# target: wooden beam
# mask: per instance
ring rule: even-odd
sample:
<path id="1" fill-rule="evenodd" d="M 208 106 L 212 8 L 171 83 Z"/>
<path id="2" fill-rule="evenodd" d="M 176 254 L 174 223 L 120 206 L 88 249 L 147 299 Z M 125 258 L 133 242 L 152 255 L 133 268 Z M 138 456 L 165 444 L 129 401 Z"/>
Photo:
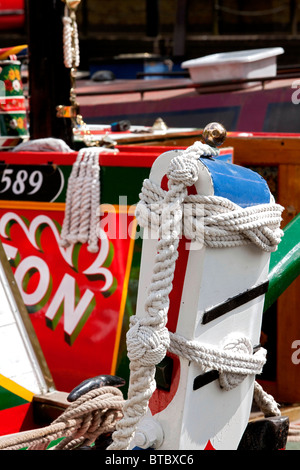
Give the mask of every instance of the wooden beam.
<path id="1" fill-rule="evenodd" d="M 27 16 L 29 60 L 29 84 L 30 120 L 30 135 L 31 139 L 51 137 L 63 139 L 68 145 L 72 146 L 72 127 L 70 119 L 56 117 L 56 105 L 69 105 L 70 85 L 70 70 L 65 68 L 63 61 L 63 25 L 62 21 L 65 5 L 62 0 L 27 0 Z"/>
<path id="2" fill-rule="evenodd" d="M 226 139 L 224 146 L 234 147 L 235 163 L 245 166 L 250 165 L 261 165 L 276 166 L 280 164 L 293 165 L 300 165 L 300 141 L 299 137 L 276 136 L 272 137 L 249 136 L 241 137 L 231 136 L 230 132 Z"/>

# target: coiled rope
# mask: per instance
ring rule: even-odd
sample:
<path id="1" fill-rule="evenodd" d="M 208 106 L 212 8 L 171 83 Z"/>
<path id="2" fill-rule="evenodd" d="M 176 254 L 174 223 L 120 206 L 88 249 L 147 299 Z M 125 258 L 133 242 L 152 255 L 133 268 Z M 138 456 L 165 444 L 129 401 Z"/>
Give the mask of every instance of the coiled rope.
<path id="1" fill-rule="evenodd" d="M 155 367 L 165 356 L 168 349 L 184 356 L 188 349 L 189 357 L 193 357 L 204 369 L 213 367 L 220 371 L 224 386 L 231 388 L 239 383 L 246 375 L 259 373 L 265 360 L 262 349 L 253 356 L 251 345 L 247 344 L 245 349 L 241 348 L 242 338 L 230 353 L 211 347 L 200 346 L 170 333 L 166 327 L 169 304 L 169 300 L 178 252 L 179 239 L 183 232 L 184 208 L 186 201 L 191 202 L 191 197 L 187 195 L 187 188 L 197 182 L 199 171 L 198 160 L 200 156 L 216 156 L 219 151 L 199 141 L 171 160 L 168 171 L 169 191 L 164 191 L 148 180 L 145 182 L 136 212 L 138 222 L 143 226 L 149 226 L 149 221 L 154 224 L 158 232 L 158 241 L 152 279 L 145 304 L 145 316 L 132 316 L 130 328 L 127 334 L 127 346 L 130 363 L 130 377 L 128 397 L 123 410 L 124 416 L 118 423 L 112 437 L 113 441 L 108 450 L 121 450 L 128 449 L 140 419 L 146 414 L 150 398 L 155 390 Z M 211 197 L 205 202 L 213 205 L 213 209 L 206 207 L 208 227 L 205 225 L 204 243 L 210 246 L 218 247 L 233 246 L 253 242 L 262 249 L 269 251 L 275 250 L 282 234 L 280 226 L 282 207 L 276 204 L 257 206 L 245 210 L 223 199 Z M 274 400 L 271 407 L 276 414 L 280 413 Z M 193 202 L 204 202 L 203 198 L 194 198 Z M 257 396 L 260 391 L 256 386 Z M 236 223 L 231 223 L 232 218 Z"/>
<path id="2" fill-rule="evenodd" d="M 17 450 L 25 448 L 29 450 L 45 450 L 51 442 L 60 438 L 64 438 L 50 450 L 71 450 L 84 445 L 92 445 L 100 435 L 112 432 L 115 429 L 116 423 L 122 416 L 122 410 L 124 402 L 122 393 L 118 388 L 106 386 L 93 390 L 83 395 L 73 403 L 50 425 L 43 428 L 26 431 L 21 433 L 8 436 L 0 437 L 0 450 Z"/>
<path id="3" fill-rule="evenodd" d="M 64 438 L 50 450 L 71 450 L 83 445 L 92 445 L 100 435 L 112 432 L 115 429 L 116 423 L 122 416 L 122 410 L 124 402 L 122 393 L 117 387 L 102 387 L 84 394 L 73 403 L 50 425 L 45 427 L 7 436 L 0 437 L 0 450 L 16 450 L 26 448 L 29 450 L 45 450 L 51 442 L 60 438 Z"/>

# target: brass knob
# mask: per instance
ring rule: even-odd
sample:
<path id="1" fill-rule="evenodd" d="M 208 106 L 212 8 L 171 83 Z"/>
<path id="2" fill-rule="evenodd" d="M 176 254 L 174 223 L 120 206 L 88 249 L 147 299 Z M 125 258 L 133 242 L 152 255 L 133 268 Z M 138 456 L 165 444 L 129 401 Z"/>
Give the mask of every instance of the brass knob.
<path id="1" fill-rule="evenodd" d="M 221 146 L 224 142 L 226 138 L 227 132 L 223 125 L 219 123 L 215 122 L 212 122 L 207 125 L 204 129 L 202 135 L 205 142 L 207 144 L 213 147 L 217 147 Z"/>

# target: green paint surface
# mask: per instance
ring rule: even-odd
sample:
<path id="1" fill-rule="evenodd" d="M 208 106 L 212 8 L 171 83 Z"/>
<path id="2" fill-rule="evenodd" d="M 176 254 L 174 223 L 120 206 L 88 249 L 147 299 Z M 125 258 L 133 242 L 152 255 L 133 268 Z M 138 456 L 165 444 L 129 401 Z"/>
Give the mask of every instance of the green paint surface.
<path id="1" fill-rule="evenodd" d="M 264 311 L 266 311 L 300 274 L 300 213 L 284 228 L 284 235 L 280 244 L 276 252 L 272 253 L 270 261 L 269 276 L 269 286 L 268 291 L 265 297 Z"/>
<path id="2" fill-rule="evenodd" d="M 28 401 L 0 386 L 0 411 L 3 410 L 24 404 L 28 403 Z"/>
<path id="3" fill-rule="evenodd" d="M 127 198 L 127 205 L 131 205 L 136 204 L 139 200 L 139 194 L 141 190 L 144 179 L 149 177 L 150 168 L 142 167 L 116 167 L 102 166 L 100 172 L 100 180 L 101 202 L 103 204 L 119 204 L 119 197 L 126 196 Z M 67 184 L 68 179 L 71 173 L 72 167 L 63 165 L 59 167 L 64 174 L 65 182 L 63 190 L 55 202 L 65 202 L 66 198 Z"/>

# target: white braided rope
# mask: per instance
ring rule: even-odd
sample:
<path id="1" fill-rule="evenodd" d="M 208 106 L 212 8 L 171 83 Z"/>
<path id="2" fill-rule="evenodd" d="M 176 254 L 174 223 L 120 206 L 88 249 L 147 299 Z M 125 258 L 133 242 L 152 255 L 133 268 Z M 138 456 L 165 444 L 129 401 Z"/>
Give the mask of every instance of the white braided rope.
<path id="1" fill-rule="evenodd" d="M 266 362 L 266 357 L 267 351 L 263 348 L 259 348 L 253 355 L 253 348 L 249 339 L 237 333 L 233 333 L 226 338 L 222 348 L 211 345 L 200 344 L 196 341 L 187 340 L 179 335 L 170 332 L 170 346 L 169 351 L 196 363 L 200 366 L 203 372 L 216 369 L 219 373 L 219 383 L 222 389 L 227 391 L 231 390 L 240 384 L 249 375 L 255 376 L 261 374 L 263 367 Z M 280 416 L 281 414 L 278 405 L 272 396 L 266 393 L 258 383 L 254 380 L 254 393 L 253 398 L 257 405 L 266 417 L 271 416 Z"/>
<path id="2" fill-rule="evenodd" d="M 263 250 L 270 252 L 276 250 L 283 234 L 280 226 L 283 207 L 278 204 L 261 204 L 243 208 L 225 198 L 217 196 L 190 195 L 185 197 L 183 209 L 183 235 L 190 240 L 204 241 L 205 245 L 214 248 L 238 246 L 253 243 Z M 148 179 L 144 181 L 139 203 L 136 209 L 136 216 L 140 227 L 148 227 L 156 233 L 163 222 L 163 216 L 168 217 L 168 208 L 165 208 L 164 216 L 162 209 L 166 191 Z"/>
<path id="3" fill-rule="evenodd" d="M 99 214 L 98 210 L 100 201 L 100 173 L 99 156 L 99 152 L 93 152 L 92 174 L 91 189 L 91 202 L 90 200 L 91 208 L 91 213 L 89 234 L 88 243 L 88 250 L 91 252 L 98 252 L 98 242 L 97 227 L 99 223 Z M 79 233 L 79 238 L 82 234 L 82 231 L 86 232 L 84 227 L 80 226 Z"/>
<path id="4" fill-rule="evenodd" d="M 84 243 L 88 242 L 88 249 L 91 253 L 99 251 L 97 231 L 97 226 L 99 222 L 98 207 L 100 203 L 100 175 L 99 155 L 101 151 L 109 152 L 109 150 L 96 147 L 82 148 L 78 153 L 75 163 L 73 165 L 67 188 L 65 214 L 60 237 L 60 245 L 66 247 L 77 242 Z"/>
<path id="5" fill-rule="evenodd" d="M 264 413 L 265 417 L 276 416 L 280 416 L 281 414 L 278 405 L 272 396 L 264 391 L 261 385 L 256 382 L 255 380 L 254 387 L 254 395 L 253 397 L 255 402 L 262 412 Z"/>
<path id="6" fill-rule="evenodd" d="M 192 185 L 197 181 L 199 172 L 198 161 L 200 156 L 217 155 L 218 151 L 200 142 L 196 143 L 177 156 L 171 161 L 168 172 L 169 184 L 169 190 L 166 192 L 157 187 L 145 184 L 137 211 L 137 216 L 139 220 L 144 217 L 148 226 L 149 220 L 149 212 L 154 217 L 158 231 L 157 253 L 155 260 L 151 282 L 145 304 L 145 315 L 133 317 L 131 321 L 131 326 L 127 334 L 127 340 L 128 356 L 130 360 L 130 377 L 128 395 L 123 411 L 124 416 L 118 423 L 112 437 L 114 442 L 107 449 L 112 450 L 121 450 L 128 449 L 140 419 L 146 414 L 149 401 L 156 387 L 155 380 L 155 367 L 165 356 L 167 350 L 175 347 L 174 335 L 170 343 L 170 334 L 166 327 L 167 317 L 169 306 L 169 295 L 171 291 L 176 261 L 178 256 L 178 245 L 182 230 L 183 210 L 184 203 L 187 198 L 187 187 Z M 254 358 L 248 354 L 246 362 L 241 363 L 247 368 L 241 370 L 250 373 L 256 373 L 261 367 L 261 359 L 257 362 L 258 356 Z M 262 229 L 263 236 L 259 236 L 255 231 L 256 227 L 249 228 L 247 219 L 245 229 L 255 233 L 250 239 L 261 240 L 258 244 L 262 247 L 267 245 L 267 235 Z M 235 369 L 237 359 L 236 354 L 228 364 L 221 364 L 226 369 L 225 374 L 232 371 L 240 376 L 240 368 Z M 151 202 L 156 208 L 149 211 L 148 203 L 144 198 L 151 196 Z M 220 363 L 216 359 L 216 351 L 213 349 L 215 365 L 219 367 Z M 221 220 L 223 231 L 226 226 L 226 217 Z M 230 381 L 226 380 L 227 386 L 233 386 L 235 381 L 230 385 Z M 208 350 L 202 351 L 204 360 Z M 279 242 L 276 236 L 272 243 Z M 254 360 L 255 369 L 251 369 Z M 180 338 L 176 337 L 177 344 Z M 197 345 L 197 358 L 199 352 Z M 213 364 L 211 357 L 209 363 Z M 242 360 L 239 356 L 238 363 Z M 222 357 L 223 363 L 226 358 Z"/>
<path id="7" fill-rule="evenodd" d="M 64 64 L 66 68 L 78 67 L 80 63 L 80 55 L 79 44 L 78 31 L 75 12 L 73 10 L 69 15 L 69 11 L 66 5 L 63 20 L 63 44 L 64 60 Z"/>
<path id="8" fill-rule="evenodd" d="M 260 374 L 266 361 L 266 350 L 260 347 L 254 355 L 252 352 L 252 346 L 249 340 L 245 337 L 238 335 L 234 335 L 228 339 L 223 348 L 221 348 L 211 345 L 200 344 L 199 342 L 186 339 L 176 334 L 169 332 L 170 336 L 170 344 L 169 351 L 187 359 L 200 365 L 203 372 L 213 369 L 223 373 L 238 374 L 243 376 Z"/>

